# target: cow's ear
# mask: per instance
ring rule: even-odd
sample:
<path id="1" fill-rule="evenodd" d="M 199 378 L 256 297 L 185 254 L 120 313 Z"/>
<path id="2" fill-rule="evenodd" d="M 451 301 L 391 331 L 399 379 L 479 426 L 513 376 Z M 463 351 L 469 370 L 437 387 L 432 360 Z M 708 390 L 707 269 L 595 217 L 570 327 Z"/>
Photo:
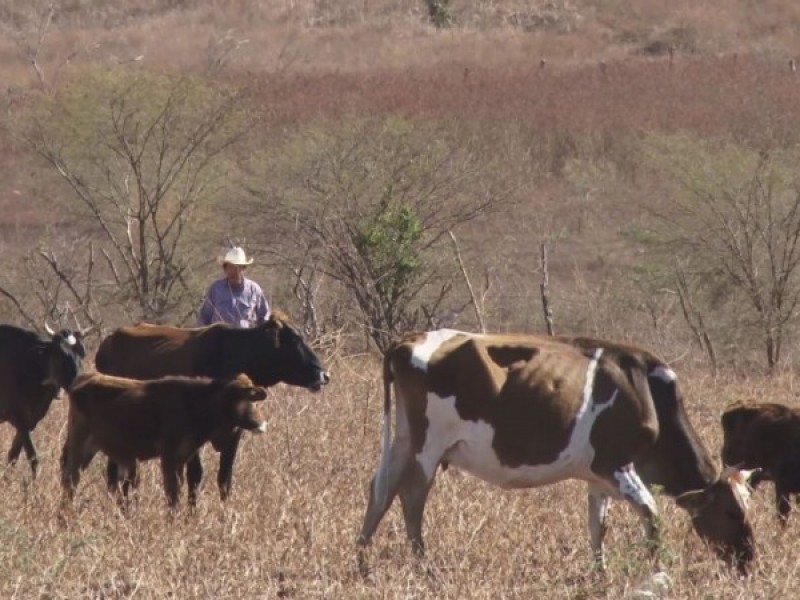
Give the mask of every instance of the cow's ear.
<path id="1" fill-rule="evenodd" d="M 705 490 L 695 490 L 686 492 L 680 495 L 676 499 L 676 503 L 682 508 L 688 511 L 692 518 L 696 517 L 706 509 L 713 501 L 715 492 L 710 488 Z"/>

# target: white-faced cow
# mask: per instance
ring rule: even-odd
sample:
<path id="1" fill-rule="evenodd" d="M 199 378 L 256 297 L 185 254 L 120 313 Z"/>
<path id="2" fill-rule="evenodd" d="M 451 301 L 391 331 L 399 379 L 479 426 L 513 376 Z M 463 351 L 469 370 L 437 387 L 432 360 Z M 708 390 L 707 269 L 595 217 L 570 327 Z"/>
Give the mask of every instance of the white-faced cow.
<path id="1" fill-rule="evenodd" d="M 53 400 L 61 390 L 69 387 L 81 371 L 81 359 L 86 355 L 82 340 L 82 332 L 65 329 L 55 332 L 45 325 L 49 337 L 45 338 L 33 331 L 10 325 L 0 325 L 0 422 L 9 422 L 16 430 L 7 458 L 9 463 L 15 463 L 23 448 L 35 477 L 39 463 L 36 449 L 30 434 L 46 414 Z"/>
<path id="2" fill-rule="evenodd" d="M 219 378 L 244 373 L 258 386 L 269 387 L 281 382 L 316 392 L 329 382 L 330 376 L 315 353 L 307 344 L 298 330 L 289 323 L 285 315 L 274 312 L 268 321 L 250 329 L 242 329 L 223 323 L 201 328 L 182 328 L 145 324 L 120 328 L 103 340 L 95 357 L 96 368 L 100 373 L 145 380 L 169 375 L 200 376 Z M 240 427 L 226 432 L 220 431 L 210 442 L 220 454 L 218 485 L 223 500 L 229 496 L 232 484 L 233 467 L 241 435 Z M 202 466 L 199 454 L 191 458 L 187 466 L 188 498 L 193 505 L 196 501 L 196 493 L 202 478 Z M 108 461 L 108 485 L 113 488 L 118 485 L 118 470 L 113 461 Z M 130 482 L 125 482 L 122 489 L 127 490 Z"/>
<path id="3" fill-rule="evenodd" d="M 746 572 L 754 551 L 752 530 L 747 516 L 746 491 L 741 472 L 726 472 L 718 479 L 708 456 L 685 417 L 674 373 L 649 353 L 623 345 L 584 338 L 552 338 L 528 335 L 482 335 L 446 330 L 411 335 L 393 345 L 384 356 L 385 391 L 383 449 L 380 465 L 371 485 L 369 502 L 359 540 L 360 548 L 366 546 L 397 493 L 400 497 L 408 536 L 416 553 L 423 553 L 422 520 L 427 496 L 438 466 L 454 465 L 502 488 L 530 488 L 573 478 L 588 482 L 590 538 L 595 557 L 602 567 L 606 516 L 611 498 L 625 499 L 644 520 L 652 549 L 657 544 L 656 504 L 644 482 L 658 483 L 690 513 L 696 530 L 725 558 Z M 390 446 L 391 384 L 396 392 L 396 434 Z"/>
<path id="4" fill-rule="evenodd" d="M 69 390 L 69 409 L 67 435 L 61 456 L 62 482 L 66 500 L 71 500 L 83 469 L 87 467 L 96 453 L 101 451 L 125 468 L 128 477 L 136 481 L 136 461 L 160 458 L 165 490 L 171 508 L 176 508 L 180 483 L 185 463 L 197 453 L 201 446 L 218 435 L 236 428 L 257 432 L 264 432 L 267 426 L 255 403 L 266 398 L 266 389 L 254 386 L 245 374 L 226 379 L 167 377 L 155 380 L 138 380 L 93 373 L 79 376 Z"/>

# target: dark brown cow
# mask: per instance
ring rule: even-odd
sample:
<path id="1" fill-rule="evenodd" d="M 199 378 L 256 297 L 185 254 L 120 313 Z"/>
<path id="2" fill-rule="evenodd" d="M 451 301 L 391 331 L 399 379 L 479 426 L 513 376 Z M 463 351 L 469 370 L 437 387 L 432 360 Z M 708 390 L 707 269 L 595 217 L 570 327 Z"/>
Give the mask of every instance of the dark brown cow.
<path id="1" fill-rule="evenodd" d="M 800 411 L 778 403 L 737 403 L 730 406 L 722 415 L 721 420 L 724 437 L 722 455 L 723 462 L 761 470 L 753 483 L 753 487 L 765 480 L 773 481 L 775 488 L 775 501 L 780 523 L 785 526 L 791 511 L 790 495 L 800 494 Z"/>
<path id="2" fill-rule="evenodd" d="M 408 337 L 389 348 L 384 361 L 385 404 L 382 460 L 370 487 L 370 498 L 358 544 L 366 547 L 396 494 L 400 496 L 408 536 L 416 552 L 423 553 L 422 516 L 428 493 L 439 464 L 451 464 L 503 488 L 535 487 L 573 478 L 588 481 L 591 544 L 598 562 L 602 566 L 606 516 L 611 498 L 625 499 L 644 520 L 650 541 L 657 542 L 656 503 L 637 473 L 641 459 L 643 471 L 690 511 L 695 528 L 721 555 L 745 572 L 753 557 L 753 537 L 746 510 L 746 490 L 739 472 L 726 473 L 721 480 L 711 476 L 711 462 L 689 426 L 681 407 L 674 373 L 647 352 L 617 344 L 580 338 L 558 339 L 526 335 L 478 335 L 444 329 Z M 395 440 L 390 444 L 391 383 L 395 388 L 397 411 Z M 659 408 L 653 398 L 653 388 L 668 406 Z M 661 432 L 662 413 L 671 419 Z"/>
<path id="3" fill-rule="evenodd" d="M 266 389 L 254 386 L 245 374 L 231 379 L 220 379 L 173 377 L 143 381 L 94 373 L 79 376 L 69 391 L 68 431 L 61 458 L 62 482 L 66 498 L 72 498 L 80 477 L 80 471 L 86 468 L 96 453 L 101 451 L 126 469 L 132 479 L 136 480 L 136 461 L 160 458 L 166 494 L 171 508 L 177 505 L 179 488 L 184 466 L 189 459 L 196 455 L 201 446 L 218 435 L 235 427 L 257 432 L 265 432 L 266 424 L 254 402 L 267 398 Z"/>
<path id="4" fill-rule="evenodd" d="M 319 359 L 284 315 L 274 312 L 268 321 L 250 329 L 242 329 L 221 323 L 202 328 L 182 328 L 143 324 L 118 329 L 101 343 L 95 359 L 97 370 L 106 374 L 139 379 L 154 379 L 169 375 L 228 377 L 244 372 L 257 386 L 270 387 L 280 382 L 317 391 L 329 382 L 330 377 Z M 223 501 L 231 494 L 233 467 L 242 431 L 235 428 L 226 433 L 221 431 L 211 442 L 220 455 L 218 486 Z M 194 504 L 203 472 L 199 455 L 190 460 L 187 466 L 189 501 Z M 110 486 L 116 485 L 118 478 L 116 466 L 109 460 L 108 477 Z"/>

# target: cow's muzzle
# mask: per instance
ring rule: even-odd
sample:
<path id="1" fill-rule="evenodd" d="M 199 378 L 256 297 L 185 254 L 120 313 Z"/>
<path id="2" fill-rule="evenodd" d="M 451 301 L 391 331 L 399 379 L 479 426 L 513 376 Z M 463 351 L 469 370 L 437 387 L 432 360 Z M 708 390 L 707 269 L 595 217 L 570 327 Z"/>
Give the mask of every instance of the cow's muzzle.
<path id="1" fill-rule="evenodd" d="M 320 391 L 323 386 L 327 385 L 330 381 L 330 377 L 329 373 L 325 371 L 320 371 L 319 379 L 308 386 L 312 392 L 316 392 Z"/>

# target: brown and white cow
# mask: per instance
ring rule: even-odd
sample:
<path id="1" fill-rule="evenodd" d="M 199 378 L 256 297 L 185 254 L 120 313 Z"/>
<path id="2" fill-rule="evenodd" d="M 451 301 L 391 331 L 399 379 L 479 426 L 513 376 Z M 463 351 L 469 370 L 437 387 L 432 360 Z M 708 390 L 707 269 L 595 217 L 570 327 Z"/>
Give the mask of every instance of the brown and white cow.
<path id="1" fill-rule="evenodd" d="M 125 469 L 130 479 L 136 483 L 136 461 L 160 458 L 165 490 L 170 506 L 175 508 L 185 465 L 206 442 L 236 427 L 259 433 L 265 431 L 266 424 L 255 402 L 265 399 L 268 392 L 262 387 L 256 387 L 245 374 L 223 379 L 169 377 L 153 380 L 137 380 L 94 373 L 79 376 L 69 390 L 69 408 L 67 434 L 61 457 L 61 476 L 66 502 L 72 498 L 82 470 L 86 469 L 97 452 L 101 451 Z"/>
<path id="2" fill-rule="evenodd" d="M 691 515 L 696 530 L 724 557 L 746 572 L 754 551 L 752 528 L 747 518 L 746 491 L 740 472 L 728 472 L 718 479 L 711 475 L 711 461 L 686 419 L 683 431 L 680 419 L 672 418 L 661 431 L 662 414 L 685 418 L 674 374 L 665 364 L 646 352 L 625 345 L 584 338 L 552 338 L 529 335 L 481 335 L 447 329 L 408 336 L 388 349 L 384 362 L 384 422 L 382 459 L 370 487 L 370 498 L 358 543 L 366 547 L 396 495 L 400 496 L 408 536 L 415 551 L 423 554 L 422 519 L 427 496 L 438 466 L 451 464 L 503 488 L 535 487 L 573 478 L 588 482 L 590 538 L 596 560 L 603 566 L 603 542 L 610 499 L 625 499 L 644 520 L 652 549 L 658 540 L 656 503 L 638 473 L 639 458 L 652 483 L 661 483 Z M 396 435 L 391 443 L 391 384 L 397 397 Z M 664 406 L 658 408 L 651 393 L 657 388 Z"/>
<path id="3" fill-rule="evenodd" d="M 773 481 L 775 488 L 775 502 L 780 524 L 786 526 L 791 509 L 790 496 L 800 494 L 800 410 L 777 403 L 737 403 L 728 407 L 720 418 L 724 437 L 722 453 L 723 462 L 760 470 L 753 484 L 753 488 L 762 481 Z"/>

